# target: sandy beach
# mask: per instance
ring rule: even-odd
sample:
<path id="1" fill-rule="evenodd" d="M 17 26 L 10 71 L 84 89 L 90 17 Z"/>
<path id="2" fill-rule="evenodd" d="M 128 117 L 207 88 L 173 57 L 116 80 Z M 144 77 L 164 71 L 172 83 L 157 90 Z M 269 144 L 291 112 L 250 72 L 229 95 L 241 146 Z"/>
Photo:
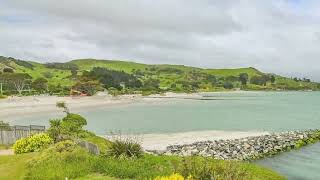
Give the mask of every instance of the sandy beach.
<path id="1" fill-rule="evenodd" d="M 15 116 L 25 116 L 37 114 L 52 113 L 61 113 L 61 110 L 56 107 L 56 103 L 62 101 L 66 103 L 71 111 L 76 112 L 84 111 L 89 108 L 95 108 L 113 106 L 119 105 L 123 105 L 140 102 L 154 103 L 158 103 L 160 101 L 167 101 L 172 98 L 181 98 L 179 99 L 188 98 L 201 98 L 202 96 L 195 94 L 185 94 L 167 93 L 163 96 L 159 95 L 153 95 L 146 97 L 139 95 L 125 95 L 114 97 L 101 93 L 90 97 L 69 97 L 47 96 L 29 96 L 19 97 L 15 96 L 4 99 L 0 99 L 0 110 L 1 108 L 0 119 L 11 122 L 10 121 L 11 118 Z"/>
<path id="2" fill-rule="evenodd" d="M 126 96 L 114 97 L 103 95 L 104 96 L 80 97 L 68 97 L 46 96 L 39 96 L 17 97 L 9 97 L 5 99 L 0 100 L 0 107 L 1 111 L 0 115 L 0 119 L 6 120 L 6 119 L 10 120 L 11 117 L 16 116 L 24 116 L 36 114 L 51 113 L 61 113 L 61 111 L 56 107 L 56 103 L 61 101 L 65 102 L 72 111 L 77 112 L 84 110 L 88 108 L 104 107 L 116 105 L 128 104 L 141 101 L 142 100 L 141 96 Z"/>

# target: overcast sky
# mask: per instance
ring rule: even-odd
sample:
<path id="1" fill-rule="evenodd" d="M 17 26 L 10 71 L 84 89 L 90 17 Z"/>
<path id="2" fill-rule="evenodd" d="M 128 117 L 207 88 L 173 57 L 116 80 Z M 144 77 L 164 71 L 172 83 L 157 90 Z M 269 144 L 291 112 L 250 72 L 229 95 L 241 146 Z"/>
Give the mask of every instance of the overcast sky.
<path id="1" fill-rule="evenodd" d="M 67 0 L 63 1 L 51 0 L 0 0 L 0 55 L 43 62 L 64 61 L 81 58 L 115 59 L 130 60 L 145 63 L 160 63 L 181 64 L 211 68 L 255 67 L 263 71 L 290 76 L 308 77 L 320 82 L 320 1 L 314 0 L 255 0 L 157 0 Z"/>

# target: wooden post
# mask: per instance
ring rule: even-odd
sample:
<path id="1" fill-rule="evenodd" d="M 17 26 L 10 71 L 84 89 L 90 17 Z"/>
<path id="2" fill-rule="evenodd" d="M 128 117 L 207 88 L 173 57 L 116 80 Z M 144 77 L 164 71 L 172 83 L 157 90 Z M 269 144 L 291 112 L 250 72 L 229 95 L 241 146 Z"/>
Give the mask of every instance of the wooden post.
<path id="1" fill-rule="evenodd" d="M 3 83 L 0 83 L 0 95 L 3 95 Z"/>
<path id="2" fill-rule="evenodd" d="M 0 133 L 1 139 L 1 143 L 0 144 L 4 144 L 3 140 L 3 136 L 2 129 L 0 126 L 0 130 L 1 134 Z"/>

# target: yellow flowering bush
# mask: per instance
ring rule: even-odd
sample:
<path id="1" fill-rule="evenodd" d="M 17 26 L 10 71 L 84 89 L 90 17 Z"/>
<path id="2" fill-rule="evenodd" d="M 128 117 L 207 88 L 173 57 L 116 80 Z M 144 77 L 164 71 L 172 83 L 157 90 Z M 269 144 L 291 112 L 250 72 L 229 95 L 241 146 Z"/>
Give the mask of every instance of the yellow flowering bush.
<path id="1" fill-rule="evenodd" d="M 50 136 L 44 133 L 39 133 L 41 134 L 36 134 L 28 137 L 17 140 L 13 147 L 15 154 L 19 154 L 31 152 L 37 152 L 47 147 L 51 144 L 53 143 L 53 139 L 49 137 Z"/>
<path id="2" fill-rule="evenodd" d="M 159 176 L 154 179 L 157 180 L 185 180 L 185 179 L 183 176 L 177 173 L 175 173 L 169 176 L 161 176 L 161 177 Z M 186 180 L 192 180 L 192 178 L 190 175 Z"/>

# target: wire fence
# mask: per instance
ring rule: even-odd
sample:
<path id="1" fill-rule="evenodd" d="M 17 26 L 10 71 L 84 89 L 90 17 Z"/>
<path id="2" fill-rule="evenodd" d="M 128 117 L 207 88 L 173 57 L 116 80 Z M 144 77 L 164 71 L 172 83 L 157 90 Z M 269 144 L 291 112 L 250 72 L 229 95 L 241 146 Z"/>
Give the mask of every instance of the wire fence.
<path id="1" fill-rule="evenodd" d="M 18 125 L 14 126 L 1 126 L 0 124 L 0 145 L 8 145 L 13 144 L 19 139 L 30 136 L 30 135 L 40 133 L 45 132 L 46 129 L 45 126 L 29 125 L 31 126 L 22 126 Z"/>

